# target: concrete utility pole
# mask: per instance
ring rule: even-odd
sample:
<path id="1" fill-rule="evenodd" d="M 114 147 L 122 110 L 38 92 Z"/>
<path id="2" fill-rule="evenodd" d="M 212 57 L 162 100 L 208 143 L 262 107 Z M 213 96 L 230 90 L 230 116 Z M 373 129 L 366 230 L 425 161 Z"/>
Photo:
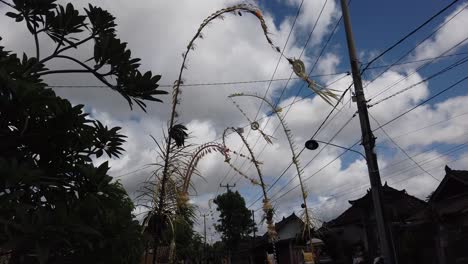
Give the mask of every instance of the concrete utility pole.
<path id="1" fill-rule="evenodd" d="M 382 188 L 376 154 L 374 150 L 375 142 L 375 138 L 372 132 L 370 125 L 367 108 L 367 103 L 364 94 L 361 77 L 351 26 L 349 12 L 346 0 L 341 0 L 342 11 L 346 34 L 351 67 L 355 90 L 355 96 L 358 109 L 362 135 L 362 145 L 364 146 L 366 157 L 371 187 L 371 193 L 373 201 L 378 233 L 380 242 L 380 248 L 385 264 L 395 264 L 395 253 L 390 239 L 391 237 L 389 228 L 385 222 L 383 204 L 382 205 L 381 188 Z"/>
<path id="2" fill-rule="evenodd" d="M 236 184 L 230 185 L 229 184 L 225 185 L 220 184 L 221 189 L 222 188 L 226 188 L 227 190 L 227 192 L 229 192 L 231 187 L 236 187 Z"/>

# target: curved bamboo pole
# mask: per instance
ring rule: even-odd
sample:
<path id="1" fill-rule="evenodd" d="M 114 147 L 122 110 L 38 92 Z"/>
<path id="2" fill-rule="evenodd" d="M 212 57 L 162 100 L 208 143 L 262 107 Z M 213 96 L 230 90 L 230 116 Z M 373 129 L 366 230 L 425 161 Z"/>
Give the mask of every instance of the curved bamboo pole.
<path id="1" fill-rule="evenodd" d="M 265 214 L 265 217 L 267 221 L 267 229 L 270 241 L 274 246 L 274 242 L 277 237 L 277 233 L 273 221 L 273 208 L 268 198 L 266 187 L 264 182 L 262 173 L 259 166 L 260 162 L 256 159 L 252 149 L 245 138 L 242 134 L 240 130 L 233 127 L 229 127 L 224 130 L 223 135 L 223 145 L 227 146 L 226 145 L 226 133 L 230 130 L 236 133 L 241 139 L 243 143 L 246 147 L 251 157 L 251 159 L 257 171 L 264 198 L 263 201 L 263 210 Z"/>
<path id="2" fill-rule="evenodd" d="M 298 156 L 296 153 L 294 142 L 292 136 L 291 131 L 288 127 L 283 117 L 280 113 L 281 110 L 275 108 L 275 106 L 268 100 L 261 96 L 254 94 L 237 93 L 229 95 L 230 98 L 246 96 L 247 97 L 253 97 L 261 100 L 271 107 L 272 111 L 275 113 L 279 120 L 286 135 L 291 152 L 293 157 L 292 162 L 294 163 L 299 180 L 300 184 L 303 202 L 304 211 L 305 215 L 305 231 L 308 235 L 309 238 L 311 238 L 311 232 L 312 222 L 308 211 L 307 202 L 307 193 L 305 190 L 302 178 L 302 170 L 300 167 Z"/>

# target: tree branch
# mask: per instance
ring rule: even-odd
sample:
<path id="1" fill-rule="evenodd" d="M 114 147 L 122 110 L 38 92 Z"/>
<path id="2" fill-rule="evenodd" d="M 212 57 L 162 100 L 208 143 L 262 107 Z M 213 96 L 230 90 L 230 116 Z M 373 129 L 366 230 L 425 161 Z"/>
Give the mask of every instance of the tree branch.
<path id="1" fill-rule="evenodd" d="M 35 43 L 36 53 L 36 57 L 39 62 L 40 53 L 39 48 L 38 34 L 37 31 L 36 24 L 32 23 L 33 25 L 31 25 L 31 22 L 28 17 L 27 14 L 23 13 L 23 15 L 25 19 L 27 26 L 28 30 L 33 34 Z M 34 25 L 34 27 L 32 26 Z M 33 67 L 34 69 L 34 66 Z"/>
<path id="2" fill-rule="evenodd" d="M 58 54 L 69 49 L 73 47 L 76 47 L 92 39 L 96 36 L 96 34 L 92 34 L 92 35 L 76 43 L 74 43 L 74 46 L 70 45 L 66 47 L 64 47 L 58 50 L 49 56 L 45 58 L 38 62 L 44 64 L 46 62 L 54 58 L 54 57 L 58 57 Z"/>
<path id="3" fill-rule="evenodd" d="M 34 34 L 33 32 L 35 42 L 36 50 L 36 57 L 39 62 L 40 59 L 40 52 L 38 36 L 37 28 L 35 24 L 34 25 Z"/>
<path id="4" fill-rule="evenodd" d="M 41 76 L 53 74 L 62 73 L 88 73 L 89 71 L 85 69 L 67 69 L 65 70 L 56 70 L 46 71 L 38 73 L 37 74 Z"/>
<path id="5" fill-rule="evenodd" d="M 115 88 L 115 86 L 111 84 L 100 74 L 89 66 L 82 62 L 72 57 L 67 56 L 63 55 L 55 55 L 55 57 L 60 58 L 67 59 L 73 61 L 81 66 L 86 69 L 102 82 L 110 88 Z"/>
<path id="6" fill-rule="evenodd" d="M 58 50 L 57 54 L 58 54 L 69 49 L 73 47 L 76 47 L 94 38 L 97 34 L 98 33 L 96 33 L 76 43 L 74 43 L 74 46 L 70 45 L 59 50 Z"/>
<path id="7" fill-rule="evenodd" d="M 58 54 L 58 51 L 61 46 L 63 43 L 63 41 L 65 37 L 65 35 L 63 34 L 60 41 L 59 42 L 56 47 L 53 53 L 54 54 Z"/>

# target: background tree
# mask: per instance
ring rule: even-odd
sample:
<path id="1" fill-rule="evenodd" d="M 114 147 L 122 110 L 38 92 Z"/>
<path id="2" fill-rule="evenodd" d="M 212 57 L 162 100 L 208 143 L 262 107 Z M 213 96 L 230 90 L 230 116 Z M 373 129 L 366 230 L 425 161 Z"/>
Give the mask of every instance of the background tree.
<path id="1" fill-rule="evenodd" d="M 221 239 L 229 250 L 237 247 L 241 239 L 246 238 L 255 228 L 256 230 L 255 224 L 252 219 L 251 211 L 246 208 L 245 201 L 243 197 L 237 191 L 235 192 L 228 190 L 227 192 L 217 196 L 213 201 L 217 205 L 217 209 L 220 213 L 218 223 L 215 227 L 217 231 L 221 232 Z"/>
<path id="2" fill-rule="evenodd" d="M 3 4 L 7 5 L 12 9 L 6 15 L 20 22 L 24 22 L 33 36 L 36 49 L 35 57 L 29 57 L 25 54 L 20 59 L 0 46 L 0 248 L 8 253 L 10 263 L 140 263 L 142 254 L 141 228 L 132 214 L 133 204 L 120 184 L 107 175 L 109 168 L 107 162 L 95 167 L 91 159 L 105 154 L 109 157 L 119 157 L 123 150 L 122 145 L 125 137 L 121 135 L 119 127 L 109 128 L 98 121 L 88 118 L 81 105 L 72 106 L 68 100 L 59 97 L 41 80 L 44 75 L 76 72 L 92 74 L 100 81 L 123 96 L 132 108 L 134 102 L 144 111 L 146 106 L 143 100 L 160 101 L 155 95 L 167 93 L 157 89 L 160 75 L 153 76 L 150 72 L 140 73 L 138 59 L 133 58 L 125 43 L 116 38 L 114 17 L 103 9 L 89 5 L 83 16 L 70 4 L 63 6 L 55 4 L 54 0 L 27 1 L 14 0 L 10 3 L 2 0 Z M 82 61 L 65 53 L 76 48 L 88 42 L 94 42 L 94 53 L 88 61 Z M 45 65 L 56 58 L 71 61 L 79 67 L 75 69 L 47 69 Z M 51 54 L 43 56 L 39 39 L 40 34 L 48 35 L 55 45 Z"/>

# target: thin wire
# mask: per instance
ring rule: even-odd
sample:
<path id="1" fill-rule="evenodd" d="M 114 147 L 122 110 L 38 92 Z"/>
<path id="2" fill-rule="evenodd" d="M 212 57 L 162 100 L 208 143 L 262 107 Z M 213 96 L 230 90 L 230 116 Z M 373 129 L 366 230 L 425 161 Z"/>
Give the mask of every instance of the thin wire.
<path id="1" fill-rule="evenodd" d="M 385 65 L 381 65 L 370 67 L 367 69 L 370 70 L 387 67 L 392 66 L 396 66 L 410 64 L 414 63 L 423 62 L 431 60 L 440 59 L 449 57 L 465 55 L 468 54 L 468 52 L 461 52 L 459 53 L 450 54 L 446 55 L 442 55 L 434 57 L 424 59 L 414 60 L 398 63 L 387 64 Z"/>
<path id="2" fill-rule="evenodd" d="M 301 52 L 299 56 L 299 60 L 301 58 L 305 51 L 308 45 L 318 23 L 320 19 L 324 9 L 328 1 L 329 0 L 325 0 L 325 1 L 312 29 L 309 34 L 307 39 Z M 294 73 L 292 69 L 288 80 L 282 90 L 281 93 L 274 106 L 276 108 L 280 101 L 292 77 Z M 262 106 L 264 102 L 264 100 L 261 100 L 260 106 L 254 119 L 255 121 L 257 118 L 259 113 Z M 261 136 L 260 134 L 257 138 L 257 139 L 252 148 L 253 150 L 255 147 L 258 143 Z M 263 99 L 265 99 L 268 91 L 270 87 L 270 85 L 269 84 L 268 88 L 263 97 Z M 242 169 L 246 163 L 246 161 L 245 161 L 241 164 L 240 169 Z M 269 118 L 264 126 L 265 128 L 269 123 L 271 119 L 270 120 Z M 251 130 L 248 131 L 247 138 L 250 134 Z M 302 86 L 298 93 L 298 95 L 303 88 Z M 275 131 L 272 136 L 273 136 L 277 129 L 275 129 Z M 279 64 L 279 60 L 277 66 L 277 68 Z M 286 112 L 285 116 L 288 114 Z M 289 108 L 288 110 L 287 112 L 289 112 Z"/>
<path id="3" fill-rule="evenodd" d="M 468 79 L 468 75 L 446 88 L 434 95 L 418 104 L 404 112 L 393 118 L 377 128 L 372 131 L 374 131 L 393 122 L 398 119 L 405 115 L 414 110 L 420 106 L 430 101 L 440 95 L 444 93 L 453 88 L 467 79 Z"/>
<path id="4" fill-rule="evenodd" d="M 381 125 L 377 128 L 372 131 L 373 132 L 391 123 L 412 111 L 418 107 L 426 103 L 440 95 L 445 92 L 451 89 L 460 83 L 468 79 L 468 75 L 455 83 L 446 88 L 440 92 L 434 95 L 415 106 L 411 108 L 387 122 Z M 303 181 L 304 182 L 308 180 L 336 160 L 342 155 L 348 151 L 347 149 L 346 151 L 320 169 L 320 170 L 310 176 Z M 284 193 L 279 197 L 271 201 L 275 201 L 283 197 L 288 193 L 297 188 L 300 185 L 296 185 L 291 189 L 285 193 Z M 359 140 L 353 144 L 350 148 L 354 147 L 354 146 L 360 142 L 360 140 Z M 311 161 L 305 166 L 306 168 Z"/>
<path id="5" fill-rule="evenodd" d="M 291 107 L 295 104 L 307 99 L 310 98 L 316 94 L 313 93 L 303 97 L 295 102 L 293 102 L 285 106 L 286 107 Z M 213 140 L 214 142 L 219 141 L 222 139 L 222 136 L 219 137 Z M 257 120 L 260 121 L 268 117 L 269 116 L 266 116 L 259 119 Z M 250 124 L 246 124 L 248 125 L 243 126 L 244 129 L 250 126 Z M 229 135 L 233 133 L 234 132 L 227 132 L 226 136 L 227 135 Z M 131 170 L 130 172 L 124 173 L 127 174 L 131 174 Z M 339 79 L 335 81 L 333 82 L 335 82 L 339 80 Z M 140 169 L 135 169 L 138 170 Z M 345 76 L 347 76 L 346 74 Z"/>
<path id="6" fill-rule="evenodd" d="M 381 91 L 375 95 L 370 98 L 369 101 L 372 100 L 382 94 L 394 87 L 398 84 L 404 80 L 408 79 L 411 76 L 415 74 L 422 69 L 433 63 L 436 59 L 432 59 L 434 60 L 429 61 L 418 67 L 415 70 L 408 74 L 404 77 L 401 78 L 392 84 L 386 87 Z M 454 49 L 465 42 L 468 38 L 467 36 L 466 38 L 462 40 L 455 45 L 450 48 L 442 53 L 442 55 L 447 53 Z"/>
<path id="7" fill-rule="evenodd" d="M 281 51 L 280 58 L 279 56 L 278 61 L 275 67 L 275 69 L 272 75 L 271 79 L 273 79 L 276 73 L 282 58 L 283 58 L 284 52 L 288 43 L 294 27 L 298 18 L 304 2 L 304 0 L 302 0 L 298 9 L 292 25 L 285 43 L 282 50 Z M 263 104 L 263 100 L 262 100 L 260 105 L 255 116 L 254 120 L 256 120 Z M 271 86 L 271 80 L 268 85 L 267 89 L 263 97 L 264 98 L 266 98 L 266 96 Z M 289 83 L 289 80 L 291 77 L 288 80 Z"/>
<path id="8" fill-rule="evenodd" d="M 330 116 L 336 108 L 337 106 L 344 97 L 346 93 L 350 88 L 353 85 L 351 84 L 343 93 L 335 105 L 317 129 L 311 138 L 312 139 L 316 136 L 323 126 L 326 123 Z M 267 190 L 267 192 L 271 190 L 279 181 L 285 174 L 289 169 L 292 166 L 293 162 L 290 162 L 286 169 L 284 169 L 282 173 L 277 177 Z M 252 205 L 258 201 L 261 197 L 261 193 L 260 193 L 255 196 L 260 196 L 252 204 Z M 304 148 L 299 152 L 298 156 L 299 156 L 303 153 Z M 266 145 L 264 145 L 264 147 L 261 153 L 259 154 L 261 154 L 266 147 Z"/>
<path id="9" fill-rule="evenodd" d="M 339 155 L 322 167 L 310 176 L 308 177 L 303 181 L 304 183 L 320 172 L 326 168 L 330 165 L 337 160 L 347 152 L 348 152 L 348 149 L 351 149 L 358 144 L 362 140 L 359 140 L 354 143 L 354 144 Z M 295 189 L 300 185 L 297 185 L 292 188 L 278 197 L 273 200 L 273 201 L 277 201 Z M 308 166 L 311 162 L 312 160 L 304 167 L 304 168 Z"/>
<path id="10" fill-rule="evenodd" d="M 372 104 L 367 105 L 369 108 L 379 104 L 394 97 L 420 85 L 421 84 L 426 82 L 455 68 L 467 62 L 468 62 L 468 56 L 459 60 L 439 71 L 420 81 L 407 87 L 388 96 L 379 100 Z"/>
<path id="11" fill-rule="evenodd" d="M 338 26 L 342 19 L 342 15 L 339 20 L 336 22 L 334 27 L 320 53 L 308 74 L 309 79 L 316 65 L 335 33 Z M 326 0 L 317 19 L 312 30 L 309 35 L 305 45 L 301 52 L 299 58 L 301 58 L 309 42 L 312 35 L 326 5 L 327 1 Z M 282 90 L 281 94 L 276 103 L 275 109 L 279 103 L 281 98 L 283 95 L 288 83 L 286 83 Z M 297 99 L 297 98 L 305 86 L 304 83 L 296 94 L 293 100 L 293 104 Z M 254 143 L 253 148 L 258 144 L 260 137 L 259 135 Z M 267 145 L 265 143 L 263 148 L 258 156 L 260 156 L 264 151 Z M 274 135 L 281 125 L 281 124 L 278 124 L 273 133 Z M 290 111 L 291 107 L 289 107 L 284 116 L 284 119 Z M 288 167 L 283 173 L 284 173 L 292 166 L 292 162 Z M 264 127 L 266 127 L 271 119 L 268 119 Z M 348 5 L 352 2 L 350 1 L 352 0 L 348 1 Z M 292 78 L 293 70 L 290 75 Z M 245 161 L 241 166 L 245 165 Z M 240 181 L 240 176 L 239 178 L 237 181 Z M 250 164 L 249 168 L 252 166 Z M 349 72 L 346 73 L 349 75 Z M 328 86 L 332 84 L 328 84 Z"/>
<path id="12" fill-rule="evenodd" d="M 280 79 L 266 80 L 257 80 L 243 81 L 221 82 L 193 83 L 194 84 L 181 84 L 180 86 L 188 87 L 205 86 L 231 85 L 236 84 L 262 83 L 272 81 L 286 81 L 290 78 L 278 78 Z M 368 70 L 370 70 L 387 67 L 392 67 L 402 65 L 415 63 L 422 62 L 456 56 L 467 55 L 468 52 L 461 52 L 452 54 L 444 55 L 423 59 L 406 61 L 406 62 L 388 64 L 369 67 Z M 53 88 L 106 88 L 109 86 L 101 85 L 49 85 L 46 87 Z M 341 71 L 343 72 L 338 72 L 323 74 L 309 75 L 309 78 L 322 77 L 339 75 L 344 74 L 348 74 L 348 71 Z M 174 85 L 163 84 L 158 87 L 171 87 Z M 301 79 L 298 77 L 293 77 L 292 80 Z"/>
<path id="13" fill-rule="evenodd" d="M 345 123 L 332 137 L 327 143 L 329 143 L 348 125 L 355 116 L 355 114 L 353 114 Z M 308 167 L 315 158 L 324 150 L 327 145 L 325 145 L 302 169 L 303 170 Z M 289 180 L 286 185 L 279 189 L 279 190 L 275 192 L 278 193 L 282 190 L 286 188 L 298 175 L 297 174 Z M 254 202 L 250 204 L 248 208 L 252 207 L 257 201 L 261 200 L 257 198 Z M 304 146 L 300 152 L 299 151 L 298 157 L 300 156 L 305 149 L 305 147 Z M 291 165 L 291 163 L 286 170 L 285 171 L 287 171 Z M 269 198 L 271 199 L 276 195 L 273 195 Z M 296 188 L 300 185 L 298 185 L 293 188 Z M 267 190 L 271 190 L 272 187 L 271 187 Z M 280 180 L 278 179 L 275 181 L 277 182 Z M 302 182 L 305 183 L 306 179 Z M 284 176 L 284 171 L 283 173 Z"/>
<path id="14" fill-rule="evenodd" d="M 468 5 L 464 5 L 466 6 L 463 8 L 443 23 L 436 29 L 432 31 L 432 33 L 427 36 L 423 39 L 418 42 L 414 47 L 401 56 L 394 62 L 388 66 L 387 65 L 386 69 L 379 74 L 366 84 L 364 88 L 368 86 L 381 76 L 391 68 L 396 65 L 404 58 L 407 56 L 418 47 L 428 39 L 431 37 L 450 22 L 452 20 L 464 10 Z"/>
<path id="15" fill-rule="evenodd" d="M 339 192 L 331 195 L 329 195 L 335 199 L 350 194 L 354 193 L 360 190 L 369 186 L 369 184 L 368 183 L 357 186 L 353 187 L 354 188 L 349 189 L 349 185 L 347 190 L 343 192 Z M 399 181 L 394 182 L 393 184 L 399 183 L 414 178 L 423 174 L 425 173 L 421 173 L 416 175 L 410 176 Z M 400 175 L 402 174 L 392 174 L 388 176 L 384 176 L 381 178 L 387 180 L 389 179 Z M 445 163 L 441 165 L 438 165 L 427 170 L 429 171 L 446 165 Z M 445 158 L 445 156 L 440 156 L 437 158 L 432 159 L 429 161 L 439 160 L 437 159 Z M 454 162 L 461 159 L 465 159 L 463 158 L 458 158 L 448 163 Z M 414 169 L 415 167 L 411 168 Z M 344 186 L 345 185 L 341 186 L 344 187 Z"/>
<path id="16" fill-rule="evenodd" d="M 380 58 L 385 54 L 393 49 L 422 28 L 438 16 L 455 4 L 459 0 L 455 0 L 451 2 L 451 3 L 435 14 L 419 26 L 403 37 L 395 43 L 378 55 L 376 57 L 366 64 L 365 68 L 361 71 L 361 74 L 365 72 L 370 66 L 373 63 Z"/>
<path id="17" fill-rule="evenodd" d="M 257 80 L 238 81 L 224 82 L 212 82 L 200 83 L 184 84 L 179 85 L 185 87 L 210 86 L 230 85 L 237 84 L 263 83 L 272 81 L 273 82 L 286 81 L 290 78 L 277 78 L 279 79 Z M 46 87 L 57 88 L 105 88 L 109 86 L 101 85 L 50 85 Z M 318 74 L 311 77 L 319 77 L 334 76 L 343 74 L 348 72 L 333 72 L 335 73 Z M 173 85 L 167 84 L 162 84 L 158 87 L 173 87 Z M 291 79 L 300 79 L 299 77 L 295 77 Z"/>
<path id="18" fill-rule="evenodd" d="M 304 0 L 302 0 L 298 9 L 292 25 L 282 50 L 281 49 L 281 53 L 279 57 L 270 81 L 269 81 L 267 89 L 264 94 L 263 99 L 265 99 L 271 86 L 272 81 L 276 73 L 282 58 L 283 58 L 285 49 L 286 49 L 288 43 L 294 27 L 298 18 L 303 5 Z M 261 100 L 261 103 L 258 109 L 254 119 L 256 121 L 260 112 L 261 108 L 263 105 L 263 100 Z M 220 182 L 220 183 L 224 181 L 228 176 L 232 170 L 231 166 Z M 244 146 L 243 144 L 242 144 L 238 151 L 239 153 L 243 150 Z M 246 137 L 247 138 L 249 137 L 251 130 L 249 130 Z M 241 170 L 244 165 L 246 161 L 245 162 L 245 159 L 240 168 Z M 287 83 L 289 83 L 290 78 L 291 80 L 292 74 L 288 79 Z M 219 189 L 218 187 L 216 194 L 220 193 L 219 192 Z M 237 161 L 238 157 L 236 157 L 234 161 L 235 162 Z"/>
<path id="19" fill-rule="evenodd" d="M 319 127 L 314 134 L 314 137 L 319 131 L 323 125 L 328 119 L 331 114 L 336 108 L 350 87 L 347 88 L 337 102 L 336 104 L 329 113 L 328 115 Z M 344 78 L 350 74 L 347 74 L 333 81 L 326 85 L 325 84 L 325 88 L 329 87 L 333 84 Z M 278 178 L 281 178 L 288 169 L 292 166 L 293 163 L 292 160 L 288 166 Z M 262 149 L 257 156 L 258 157 L 264 152 L 268 144 L 264 144 L 263 148 Z M 274 131 L 273 130 L 273 135 L 276 133 L 280 126 L 280 125 L 281 124 L 277 125 Z M 292 106 L 293 105 L 290 105 L 283 118 L 285 118 Z M 304 100 L 304 97 L 299 100 L 295 101 L 293 100 L 292 104 L 294 104 L 300 101 Z M 314 93 L 313 93 L 309 95 L 306 97 L 311 97 L 311 96 L 316 94 Z M 255 141 L 254 148 L 258 141 L 259 137 L 258 136 L 256 143 Z M 239 177 L 235 183 L 237 183 L 241 178 Z M 275 185 L 278 180 L 278 179 L 272 184 Z M 248 168 L 247 171 L 253 165 L 251 164 Z M 257 196 L 262 194 L 260 192 Z"/>
<path id="20" fill-rule="evenodd" d="M 448 154 L 458 151 L 467 146 L 468 142 L 468 141 L 465 142 L 449 149 L 445 151 L 438 156 L 424 160 L 419 161 L 420 164 L 423 165 L 433 160 Z M 391 163 L 382 168 L 379 169 L 379 172 L 383 173 L 383 172 L 400 164 L 410 159 L 406 158 L 395 162 Z M 404 168 L 392 172 L 383 177 L 385 177 L 390 176 L 396 174 L 398 174 L 409 171 L 415 168 L 417 168 L 413 166 L 408 167 L 410 168 Z M 342 187 L 346 187 L 346 189 L 350 189 L 348 185 L 340 185 L 328 190 L 322 193 L 328 193 L 341 188 Z M 416 157 L 430 152 L 434 149 L 430 149 L 412 156 L 412 158 L 416 158 Z"/>
<path id="21" fill-rule="evenodd" d="M 118 179 L 135 173 L 140 171 L 145 170 L 152 167 L 150 166 L 152 165 L 145 165 L 140 168 L 129 172 L 127 172 L 117 176 L 113 176 L 112 175 L 113 179 Z"/>
<path id="22" fill-rule="evenodd" d="M 328 193 L 334 190 L 339 190 L 330 196 L 333 196 L 334 198 L 342 196 L 341 194 L 352 193 L 357 189 L 361 189 L 362 187 L 369 186 L 368 182 L 366 184 L 356 185 L 350 187 L 349 184 L 344 184 L 339 186 L 335 186 L 335 187 L 324 192 L 324 193 Z M 459 145 L 435 157 L 429 158 L 425 160 L 418 162 L 422 165 L 427 164 L 443 157 L 446 155 L 462 150 L 463 148 L 467 146 L 468 141 Z M 416 166 L 410 166 L 409 168 L 405 168 L 398 170 L 386 175 L 381 178 L 386 180 L 410 171 L 416 168 Z M 380 173 L 401 163 L 410 160 L 407 158 L 394 163 L 388 165 L 383 168 L 379 169 Z M 433 151 L 433 149 L 429 149 L 429 150 L 422 152 L 412 156 L 414 158 L 423 154 Z"/>
<path id="23" fill-rule="evenodd" d="M 439 182 L 440 182 L 440 180 L 426 170 L 416 161 L 394 140 L 386 131 L 383 127 L 380 128 L 382 131 L 393 144 L 413 162 L 424 172 L 435 180 Z M 369 114 L 369 115 L 377 124 L 379 126 L 381 125 L 379 121 L 370 113 Z"/>
<path id="24" fill-rule="evenodd" d="M 413 133 L 423 130 L 430 127 L 438 125 L 442 123 L 444 123 L 456 118 L 463 116 L 468 115 L 468 112 L 466 112 L 452 117 L 448 119 L 441 120 L 435 123 L 433 123 L 429 125 L 423 127 L 410 131 L 404 133 L 393 137 L 393 138 L 397 138 Z"/>

